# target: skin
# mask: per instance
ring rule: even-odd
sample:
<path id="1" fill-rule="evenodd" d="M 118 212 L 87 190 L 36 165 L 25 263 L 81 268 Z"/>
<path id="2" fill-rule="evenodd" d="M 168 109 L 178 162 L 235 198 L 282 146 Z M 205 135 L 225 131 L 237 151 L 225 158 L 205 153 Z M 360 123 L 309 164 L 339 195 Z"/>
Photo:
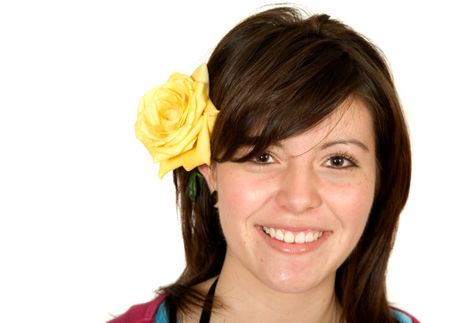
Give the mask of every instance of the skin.
<path id="1" fill-rule="evenodd" d="M 244 322 L 291 322 L 294 317 L 297 322 L 332 322 L 337 320 L 340 309 L 335 297 L 334 288 L 336 271 L 354 249 L 366 225 L 374 197 L 376 174 L 375 139 L 371 116 L 367 108 L 359 100 L 350 100 L 309 131 L 288 138 L 268 148 L 266 153 L 254 160 L 242 163 L 225 162 L 199 168 L 206 179 L 211 191 L 217 190 L 219 215 L 227 246 L 227 251 L 215 294 L 227 307 L 213 314 L 211 321 Z M 286 243 L 272 243 L 270 239 L 262 230 L 262 225 L 295 232 L 323 231 L 323 235 L 312 248 L 304 248 Z M 201 290 L 207 290 L 212 281 L 208 281 L 197 286 Z M 245 153 L 245 147 L 240 153 Z"/>

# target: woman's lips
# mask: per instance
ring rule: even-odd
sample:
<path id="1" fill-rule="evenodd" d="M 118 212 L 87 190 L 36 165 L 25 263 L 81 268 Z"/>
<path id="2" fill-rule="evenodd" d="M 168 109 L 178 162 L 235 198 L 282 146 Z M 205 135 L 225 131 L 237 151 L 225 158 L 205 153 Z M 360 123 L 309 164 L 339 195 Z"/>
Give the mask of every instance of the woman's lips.
<path id="1" fill-rule="evenodd" d="M 273 248 L 283 253 L 296 254 L 300 254 L 312 251 L 319 247 L 333 232 L 320 229 L 307 228 L 295 229 L 287 229 L 265 226 L 259 226 L 259 232 L 267 243 Z"/>

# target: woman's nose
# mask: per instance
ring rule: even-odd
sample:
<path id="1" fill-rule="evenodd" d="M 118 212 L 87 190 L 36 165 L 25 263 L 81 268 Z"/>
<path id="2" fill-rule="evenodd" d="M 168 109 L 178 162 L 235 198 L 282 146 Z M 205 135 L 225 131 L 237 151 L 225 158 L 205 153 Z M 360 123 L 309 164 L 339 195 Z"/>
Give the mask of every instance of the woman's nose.
<path id="1" fill-rule="evenodd" d="M 312 165 L 300 165 L 296 164 L 288 167 L 285 171 L 280 182 L 277 194 L 277 200 L 280 206 L 294 214 L 300 214 L 312 209 L 316 208 L 321 205 L 321 198 L 318 185 L 319 185 L 319 179 L 315 173 Z"/>

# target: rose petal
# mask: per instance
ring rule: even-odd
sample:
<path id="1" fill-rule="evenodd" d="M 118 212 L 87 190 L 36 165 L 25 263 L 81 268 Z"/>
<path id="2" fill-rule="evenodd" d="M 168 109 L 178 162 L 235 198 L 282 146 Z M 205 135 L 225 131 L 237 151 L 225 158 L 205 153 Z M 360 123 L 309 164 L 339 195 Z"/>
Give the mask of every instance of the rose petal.
<path id="1" fill-rule="evenodd" d="M 210 137 L 218 111 L 209 98 L 209 78 L 206 64 L 201 64 L 190 77 L 176 72 L 171 75 L 166 83 L 147 92 L 140 101 L 138 109 L 138 116 L 135 127 L 137 136 L 144 144 L 155 162 L 160 162 L 159 176 L 161 177 L 169 171 L 182 166 L 188 171 L 202 164 L 210 164 Z"/>
<path id="2" fill-rule="evenodd" d="M 209 84 L 209 76 L 208 69 L 206 64 L 201 64 L 193 73 L 191 78 L 197 82 L 206 83 L 204 84 Z M 206 94 L 209 95 L 209 93 Z"/>

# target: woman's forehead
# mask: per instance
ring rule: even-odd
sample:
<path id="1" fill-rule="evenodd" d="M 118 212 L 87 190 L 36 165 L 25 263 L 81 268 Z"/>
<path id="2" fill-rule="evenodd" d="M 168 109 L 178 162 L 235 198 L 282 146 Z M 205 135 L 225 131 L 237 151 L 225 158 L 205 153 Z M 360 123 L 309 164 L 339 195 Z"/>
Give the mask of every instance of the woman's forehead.
<path id="1" fill-rule="evenodd" d="M 323 119 L 320 123 L 305 131 L 273 144 L 277 146 L 288 148 L 292 146 L 298 147 L 300 144 L 306 150 L 310 150 L 316 147 L 326 148 L 334 144 L 353 144 L 367 151 L 374 151 L 375 141 L 375 137 L 372 118 L 368 108 L 359 100 L 351 100 L 350 102 L 346 102 L 339 107 L 332 113 Z"/>

